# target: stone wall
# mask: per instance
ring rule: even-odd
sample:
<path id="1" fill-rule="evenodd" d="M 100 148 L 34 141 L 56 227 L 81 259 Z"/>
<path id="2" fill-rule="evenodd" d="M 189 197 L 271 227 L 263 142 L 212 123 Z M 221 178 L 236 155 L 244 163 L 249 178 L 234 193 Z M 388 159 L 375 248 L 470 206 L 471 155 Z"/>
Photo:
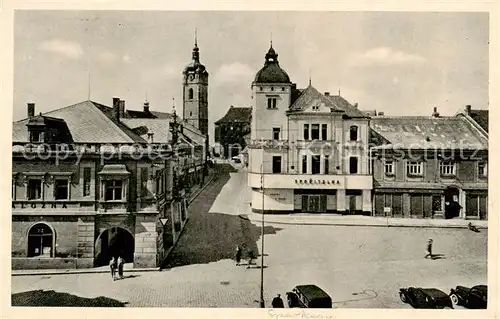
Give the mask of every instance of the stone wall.
<path id="1" fill-rule="evenodd" d="M 134 264 L 134 268 L 150 268 L 158 266 L 157 255 L 157 226 L 158 218 L 156 214 L 141 214 L 136 216 L 135 233 L 135 241 Z"/>

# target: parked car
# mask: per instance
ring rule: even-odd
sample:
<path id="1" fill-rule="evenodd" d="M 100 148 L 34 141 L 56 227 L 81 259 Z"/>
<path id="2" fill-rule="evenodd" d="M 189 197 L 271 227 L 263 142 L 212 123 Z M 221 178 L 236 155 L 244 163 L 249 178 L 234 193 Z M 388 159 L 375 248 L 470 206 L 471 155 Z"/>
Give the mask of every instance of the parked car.
<path id="1" fill-rule="evenodd" d="M 456 306 L 463 306 L 467 308 L 474 309 L 487 309 L 487 285 L 477 285 L 470 288 L 462 286 L 458 286 L 454 289 L 451 289 L 449 296 L 452 303 Z"/>
<path id="2" fill-rule="evenodd" d="M 432 288 L 427 288 L 409 287 L 407 288 L 401 288 L 399 292 L 400 297 L 401 301 L 410 305 L 414 308 L 427 309 L 442 309 L 446 307 L 453 308 L 451 301 L 448 295 L 444 292 L 438 289 Z"/>
<path id="3" fill-rule="evenodd" d="M 298 307 L 303 308 L 332 308 L 332 300 L 330 296 L 324 291 L 316 285 L 299 285 L 292 289 L 292 292 L 286 292 L 288 304 L 290 308 Z"/>

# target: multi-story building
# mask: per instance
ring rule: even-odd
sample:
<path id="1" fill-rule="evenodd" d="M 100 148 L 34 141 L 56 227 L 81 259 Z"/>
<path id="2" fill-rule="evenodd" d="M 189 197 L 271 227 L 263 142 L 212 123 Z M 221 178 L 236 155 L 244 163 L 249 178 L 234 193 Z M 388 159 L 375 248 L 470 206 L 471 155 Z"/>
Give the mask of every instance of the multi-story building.
<path id="1" fill-rule="evenodd" d="M 223 150 L 223 156 L 226 158 L 230 158 L 239 155 L 246 146 L 246 142 L 245 137 L 250 133 L 251 115 L 251 107 L 235 107 L 231 105 L 228 111 L 222 118 L 215 122 L 215 142 L 221 145 Z"/>
<path id="2" fill-rule="evenodd" d="M 487 219 L 488 209 L 488 139 L 481 127 L 473 124 L 464 116 L 448 117 L 440 116 L 435 107 L 432 117 L 398 117 L 378 116 L 372 117 L 370 124 L 372 132 L 372 144 L 374 191 L 374 216 L 386 216 L 420 218 L 448 218 Z"/>
<path id="3" fill-rule="evenodd" d="M 277 54 L 271 46 L 265 57 L 265 65 L 256 75 L 252 85 L 253 102 L 251 128 L 251 141 L 247 148 L 249 155 L 248 183 L 252 190 L 252 210 L 256 212 L 272 213 L 305 212 L 329 212 L 371 214 L 372 206 L 372 178 L 369 172 L 369 118 L 339 95 L 322 94 L 310 84 L 306 89 L 298 90 L 284 70 L 280 67 Z"/>

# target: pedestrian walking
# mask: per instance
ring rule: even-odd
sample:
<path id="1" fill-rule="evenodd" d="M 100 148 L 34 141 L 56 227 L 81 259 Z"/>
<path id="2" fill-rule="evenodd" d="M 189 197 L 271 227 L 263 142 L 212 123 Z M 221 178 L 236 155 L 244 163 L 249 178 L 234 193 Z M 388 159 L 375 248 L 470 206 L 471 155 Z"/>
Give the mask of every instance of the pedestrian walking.
<path id="1" fill-rule="evenodd" d="M 433 258 L 432 251 L 433 240 L 431 239 L 429 239 L 427 245 L 427 251 L 425 256 L 426 260 L 429 256 L 432 259 Z"/>
<path id="2" fill-rule="evenodd" d="M 277 294 L 277 296 L 273 298 L 272 303 L 272 307 L 275 308 L 284 308 L 284 303 L 281 297 L 280 298 L 280 294 Z"/>
<path id="3" fill-rule="evenodd" d="M 120 255 L 118 258 L 117 265 L 118 263 L 118 275 L 120 279 L 123 279 L 124 275 L 123 277 L 123 270 L 125 261 L 124 260 Z"/>
<path id="4" fill-rule="evenodd" d="M 248 266 L 249 268 L 251 264 L 252 266 L 252 261 L 256 258 L 254 253 L 251 249 L 250 252 L 249 250 L 247 254 L 248 262 Z"/>
<path id="5" fill-rule="evenodd" d="M 235 258 L 236 262 L 236 266 L 239 266 L 240 264 L 241 259 L 242 251 L 239 245 L 237 245 L 236 248 Z"/>
<path id="6" fill-rule="evenodd" d="M 117 266 L 117 262 L 115 258 L 113 257 L 112 257 L 109 264 L 110 268 L 110 270 L 113 281 L 115 280 L 115 274 Z"/>

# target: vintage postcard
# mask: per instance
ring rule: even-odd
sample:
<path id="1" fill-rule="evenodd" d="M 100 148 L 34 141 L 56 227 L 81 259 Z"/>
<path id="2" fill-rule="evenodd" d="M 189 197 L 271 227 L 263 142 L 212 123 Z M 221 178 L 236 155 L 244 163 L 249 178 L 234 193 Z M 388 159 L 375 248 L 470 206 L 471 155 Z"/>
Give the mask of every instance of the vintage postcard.
<path id="1" fill-rule="evenodd" d="M 373 10 L 327 7 L 309 12 L 307 8 L 214 8 L 207 10 L 114 6 L 109 2 L 78 7 L 9 5 L 10 25 L 5 34 L 12 40 L 10 72 L 4 76 L 12 85 L 2 87 L 6 100 L 2 142 L 5 146 L 3 187 L 5 254 L 3 271 L 10 282 L 5 316 L 79 306 L 103 317 L 102 308 L 137 308 L 126 317 L 165 314 L 207 316 L 211 307 L 214 317 L 313 318 L 351 317 L 353 308 L 363 316 L 424 316 L 422 309 L 434 309 L 431 315 L 491 317 L 496 313 L 498 216 L 495 211 L 495 156 L 489 149 L 490 130 L 494 130 L 493 69 L 495 7 L 457 8 Z"/>

